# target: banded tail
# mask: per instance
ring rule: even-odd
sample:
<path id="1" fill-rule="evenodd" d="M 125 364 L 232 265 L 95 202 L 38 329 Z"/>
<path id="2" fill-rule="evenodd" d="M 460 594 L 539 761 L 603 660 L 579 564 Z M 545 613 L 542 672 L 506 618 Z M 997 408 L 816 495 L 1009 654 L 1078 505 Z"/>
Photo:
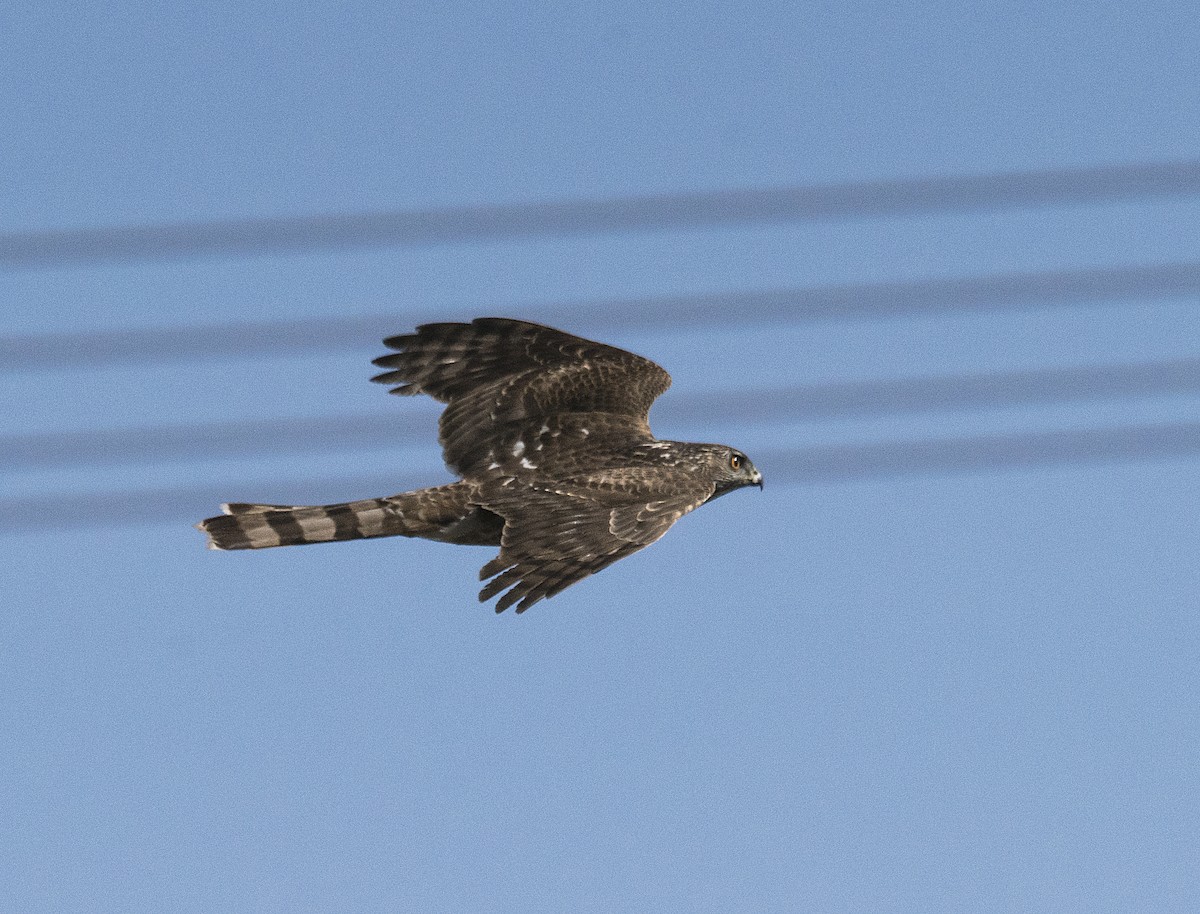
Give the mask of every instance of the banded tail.
<path id="1" fill-rule="evenodd" d="M 408 536 L 469 545 L 499 545 L 503 519 L 471 503 L 472 487 L 460 482 L 381 498 L 318 506 L 286 506 L 240 503 L 222 504 L 223 514 L 203 520 L 195 526 L 209 537 L 208 548 L 222 550 L 255 549 L 301 544 L 394 536 Z"/>

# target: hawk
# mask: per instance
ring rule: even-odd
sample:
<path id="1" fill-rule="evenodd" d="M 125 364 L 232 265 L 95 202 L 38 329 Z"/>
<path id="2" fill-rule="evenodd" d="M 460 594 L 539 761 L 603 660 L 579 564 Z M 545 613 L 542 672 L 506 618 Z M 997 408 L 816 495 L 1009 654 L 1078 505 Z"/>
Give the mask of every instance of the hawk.
<path id="1" fill-rule="evenodd" d="M 762 476 L 743 452 L 723 445 L 656 440 L 647 421 L 652 402 L 670 386 L 670 376 L 659 365 L 632 353 L 537 324 L 512 319 L 482 318 L 466 323 L 433 323 L 383 341 L 393 352 L 373 360 L 384 372 L 371 379 L 402 395 L 427 394 L 446 405 L 439 422 L 439 438 L 447 466 L 461 477 L 457 482 L 380 498 L 321 506 L 284 506 L 236 503 L 222 505 L 224 514 L 198 523 L 213 549 L 246 549 L 401 535 L 457 544 L 499 546 L 499 554 L 482 568 L 480 602 L 501 594 L 496 613 L 516 604 L 516 613 L 658 540 L 679 518 L 715 498 L 745 486 L 762 486 Z"/>

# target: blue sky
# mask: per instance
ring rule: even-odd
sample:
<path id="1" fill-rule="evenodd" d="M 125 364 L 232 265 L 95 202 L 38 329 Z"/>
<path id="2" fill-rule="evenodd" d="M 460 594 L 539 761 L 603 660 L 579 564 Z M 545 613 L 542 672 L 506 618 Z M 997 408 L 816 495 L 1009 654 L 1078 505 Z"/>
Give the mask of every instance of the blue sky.
<path id="1" fill-rule="evenodd" d="M 128 458 L 3 468 L 0 607 L 0 876 L 12 911 L 1169 911 L 1197 910 L 1200 737 L 1194 678 L 1200 655 L 1196 455 L 1050 462 L 966 472 L 907 471 L 804 482 L 804 449 L 999 438 L 1197 422 L 1197 388 L 1100 398 L 796 418 L 785 391 L 813 385 L 1139 364 L 1200 357 L 1200 304 L 1194 291 L 836 320 L 764 319 L 743 293 L 1200 262 L 1200 198 L 1188 191 L 1100 202 L 283 253 L 110 260 L 0 269 L 0 328 L 6 338 L 187 328 L 363 318 L 362 344 L 238 357 L 75 365 L 70 347 L 38 370 L 0 371 L 3 437 L 130 429 Z M 1192 161 L 1200 154 L 1200 23 L 1186 4 L 369 4 L 34 4 L 6 12 L 0 30 L 0 228 L 5 240 L 46 231 L 897 180 Z M 517 618 L 476 603 L 477 573 L 490 551 L 395 539 L 243 554 L 209 553 L 191 524 L 226 499 L 296 503 L 389 494 L 362 485 L 444 482 L 431 405 L 388 397 L 367 379 L 382 339 L 428 317 L 537 316 L 552 309 L 560 324 L 655 358 L 676 380 L 651 417 L 660 436 L 729 442 L 756 458 L 767 486 L 705 506 L 655 545 Z M 354 416 L 428 432 L 388 443 L 221 453 L 212 424 Z M 194 429 L 196 453 L 172 460 L 137 458 L 140 428 Z M 728 315 L 702 324 L 672 322 L 667 299 L 728 295 Z M 690 397 L 745 390 L 748 406 L 701 417 L 682 409 Z M 150 497 L 149 522 L 107 521 L 104 507 Z M 641 301 L 652 321 L 626 324 L 597 302 Z M 64 521 L 24 525 L 40 501 Z M 762 390 L 783 390 L 776 412 L 759 408 Z"/>

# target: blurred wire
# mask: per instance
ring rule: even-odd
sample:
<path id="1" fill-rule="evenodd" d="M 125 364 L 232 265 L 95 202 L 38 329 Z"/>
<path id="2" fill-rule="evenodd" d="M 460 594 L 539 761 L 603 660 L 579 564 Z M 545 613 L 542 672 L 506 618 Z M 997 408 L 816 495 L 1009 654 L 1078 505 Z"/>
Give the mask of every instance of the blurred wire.
<path id="1" fill-rule="evenodd" d="M 779 484 L 820 484 L 911 475 L 934 475 L 1101 461 L 1186 457 L 1200 456 L 1200 422 L 963 438 L 897 441 L 865 445 L 782 450 L 756 455 L 756 463 L 763 471 L 769 487 Z M 336 480 L 281 482 L 109 493 L 8 499 L 0 501 L 0 535 L 133 524 L 194 522 L 214 512 L 221 501 L 235 499 L 291 504 L 327 502 L 388 494 L 442 481 L 432 476 L 420 479 L 408 474 Z"/>
<path id="2" fill-rule="evenodd" d="M 892 318 L 943 313 L 968 314 L 1040 307 L 1093 305 L 1125 299 L 1168 298 L 1200 294 L 1200 262 L 993 275 L 995 276 L 855 284 L 693 296 L 583 302 L 567 306 L 528 305 L 519 309 L 523 317 L 557 325 L 576 332 L 611 333 L 614 327 L 633 329 L 800 323 L 835 320 Z M 62 370 L 111 365 L 163 363 L 378 349 L 377 340 L 425 321 L 461 319 L 479 314 L 478 306 L 465 309 L 369 315 L 358 317 L 114 331 L 50 333 L 0 338 L 0 371 Z"/>
<path id="3" fill-rule="evenodd" d="M 816 384 L 767 390 L 668 395 L 654 407 L 655 423 L 734 420 L 739 424 L 1008 407 L 1137 396 L 1200 393 L 1200 358 L 1109 366 L 1089 366 L 987 374 Z M 272 419 L 173 426 L 133 427 L 92 432 L 67 432 L 0 436 L 0 470 L 71 465 L 91 466 L 175 460 L 203 460 L 393 447 L 407 443 L 432 443 L 437 405 L 422 398 L 399 410 L 358 415 L 287 419 Z"/>
<path id="4" fill-rule="evenodd" d="M 250 219 L 0 234 L 0 265 L 25 268 L 115 260 L 137 260 L 206 255 L 237 255 L 390 245 L 424 245 L 587 233 L 878 216 L 1002 207 L 1089 204 L 1139 197 L 1200 193 L 1200 159 L 1082 168 L 871 181 L 829 185 L 652 194 L 606 200 L 585 200 Z"/>

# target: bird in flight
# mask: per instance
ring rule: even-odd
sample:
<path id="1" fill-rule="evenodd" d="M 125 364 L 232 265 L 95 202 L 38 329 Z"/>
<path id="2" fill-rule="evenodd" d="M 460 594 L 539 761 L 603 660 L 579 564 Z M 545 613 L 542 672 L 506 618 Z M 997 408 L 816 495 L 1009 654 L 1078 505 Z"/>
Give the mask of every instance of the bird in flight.
<path id="1" fill-rule="evenodd" d="M 467 323 L 433 323 L 383 341 L 393 352 L 373 360 L 384 372 L 371 379 L 402 395 L 427 394 L 446 405 L 439 422 L 439 438 L 447 466 L 461 477 L 457 482 L 385 497 L 321 506 L 285 506 L 238 503 L 222 505 L 223 514 L 198 523 L 214 550 L 248 549 L 400 535 L 466 545 L 499 546 L 499 554 L 481 569 L 481 602 L 501 594 L 496 613 L 516 604 L 516 613 L 658 540 L 679 518 L 715 498 L 741 487 L 762 485 L 762 476 L 743 452 L 728 446 L 657 440 L 650 430 L 647 411 L 672 382 L 664 368 L 635 354 L 534 323 L 502 318 L 480 318 Z"/>

